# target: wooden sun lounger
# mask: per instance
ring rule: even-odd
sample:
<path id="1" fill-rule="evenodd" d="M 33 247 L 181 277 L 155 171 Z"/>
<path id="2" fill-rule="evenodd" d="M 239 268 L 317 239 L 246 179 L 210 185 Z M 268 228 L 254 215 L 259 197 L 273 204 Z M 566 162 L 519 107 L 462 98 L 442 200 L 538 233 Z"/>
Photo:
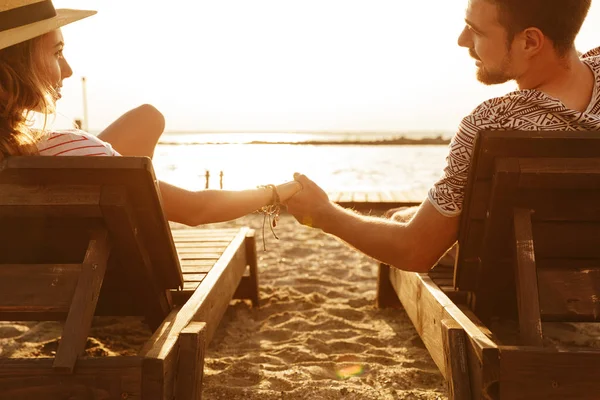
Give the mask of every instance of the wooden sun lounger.
<path id="1" fill-rule="evenodd" d="M 399 299 L 448 384 L 451 399 L 596 399 L 600 390 L 600 349 L 552 346 L 544 341 L 542 322 L 546 321 L 597 322 L 600 318 L 600 206 L 600 132 L 482 132 L 477 139 L 460 229 L 458 259 L 454 269 L 436 267 L 428 274 L 418 274 L 401 271 L 384 265 L 380 266 L 378 302 L 381 306 L 395 305 Z M 495 328 L 508 325 L 512 319 L 519 328 L 516 339 L 503 338 Z"/>
<path id="2" fill-rule="evenodd" d="M 187 229 L 172 232 L 162 212 L 161 201 L 151 162 L 148 158 L 121 157 L 107 158 L 63 157 L 16 157 L 3 160 L 0 170 L 0 320 L 66 320 L 55 358 L 0 358 L 0 399 L 200 399 L 204 351 L 233 296 L 251 299 L 254 305 L 258 304 L 258 286 L 254 232 L 248 228 L 219 230 Z M 137 356 L 93 358 L 82 356 L 94 315 L 142 315 L 154 332 Z"/>

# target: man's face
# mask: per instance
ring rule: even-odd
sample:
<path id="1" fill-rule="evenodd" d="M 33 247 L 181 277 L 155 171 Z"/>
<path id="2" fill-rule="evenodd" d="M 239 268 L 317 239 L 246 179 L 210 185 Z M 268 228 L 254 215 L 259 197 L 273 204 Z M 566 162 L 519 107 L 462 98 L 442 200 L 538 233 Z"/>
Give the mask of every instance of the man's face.
<path id="1" fill-rule="evenodd" d="M 500 84 L 515 79 L 511 50 L 507 44 L 507 33 L 504 27 L 499 23 L 497 6 L 486 0 L 469 0 L 465 19 L 466 25 L 458 40 L 459 46 L 467 48 L 471 56 L 476 60 L 477 72 L 477 79 L 487 85 Z"/>

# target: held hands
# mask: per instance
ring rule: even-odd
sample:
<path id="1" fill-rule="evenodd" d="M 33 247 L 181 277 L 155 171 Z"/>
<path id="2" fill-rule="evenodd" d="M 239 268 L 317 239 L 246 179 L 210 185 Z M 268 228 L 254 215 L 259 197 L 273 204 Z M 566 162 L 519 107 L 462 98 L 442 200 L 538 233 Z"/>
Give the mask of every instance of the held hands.
<path id="1" fill-rule="evenodd" d="M 294 179 L 302 186 L 302 190 L 297 193 L 287 201 L 286 205 L 288 210 L 301 224 L 317 228 L 321 228 L 324 217 L 328 214 L 330 210 L 334 205 L 330 201 L 325 191 L 307 177 L 298 173 L 294 173 Z"/>

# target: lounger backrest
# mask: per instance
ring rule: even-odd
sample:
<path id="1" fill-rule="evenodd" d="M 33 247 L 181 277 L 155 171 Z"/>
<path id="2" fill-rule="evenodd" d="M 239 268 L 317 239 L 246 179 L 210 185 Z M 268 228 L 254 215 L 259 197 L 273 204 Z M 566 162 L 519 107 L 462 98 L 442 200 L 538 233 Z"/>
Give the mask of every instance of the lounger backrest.
<path id="1" fill-rule="evenodd" d="M 99 229 L 107 231 L 111 249 L 109 262 L 97 310 L 99 314 L 122 315 L 145 315 L 155 323 L 160 323 L 171 308 L 169 289 L 181 287 L 183 280 L 181 270 L 169 228 L 161 207 L 161 201 L 151 163 L 148 158 L 126 157 L 36 157 L 15 157 L 4 159 L 0 168 L 0 264 L 41 265 L 80 264 L 85 259 L 91 234 Z"/>
<path id="2" fill-rule="evenodd" d="M 597 298 L 600 288 L 600 245 L 600 214 L 599 210 L 600 186 L 595 170 L 600 154 L 600 132 L 482 132 L 477 139 L 461 222 L 455 284 L 459 289 L 471 291 L 470 303 L 475 312 L 484 320 L 494 315 L 513 315 L 516 309 L 515 282 L 515 209 L 531 210 L 531 224 L 540 296 L 539 301 L 543 320 L 594 320 L 600 315 Z"/>

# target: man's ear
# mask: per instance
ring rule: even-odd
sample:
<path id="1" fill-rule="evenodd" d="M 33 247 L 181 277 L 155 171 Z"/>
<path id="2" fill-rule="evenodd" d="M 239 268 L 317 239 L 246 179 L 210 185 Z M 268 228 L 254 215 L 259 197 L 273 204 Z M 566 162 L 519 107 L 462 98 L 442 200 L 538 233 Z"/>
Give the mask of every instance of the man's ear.
<path id="1" fill-rule="evenodd" d="M 529 57 L 532 57 L 538 54 L 543 48 L 546 44 L 547 39 L 540 29 L 536 28 L 528 28 L 521 32 L 519 36 L 520 51 Z"/>

